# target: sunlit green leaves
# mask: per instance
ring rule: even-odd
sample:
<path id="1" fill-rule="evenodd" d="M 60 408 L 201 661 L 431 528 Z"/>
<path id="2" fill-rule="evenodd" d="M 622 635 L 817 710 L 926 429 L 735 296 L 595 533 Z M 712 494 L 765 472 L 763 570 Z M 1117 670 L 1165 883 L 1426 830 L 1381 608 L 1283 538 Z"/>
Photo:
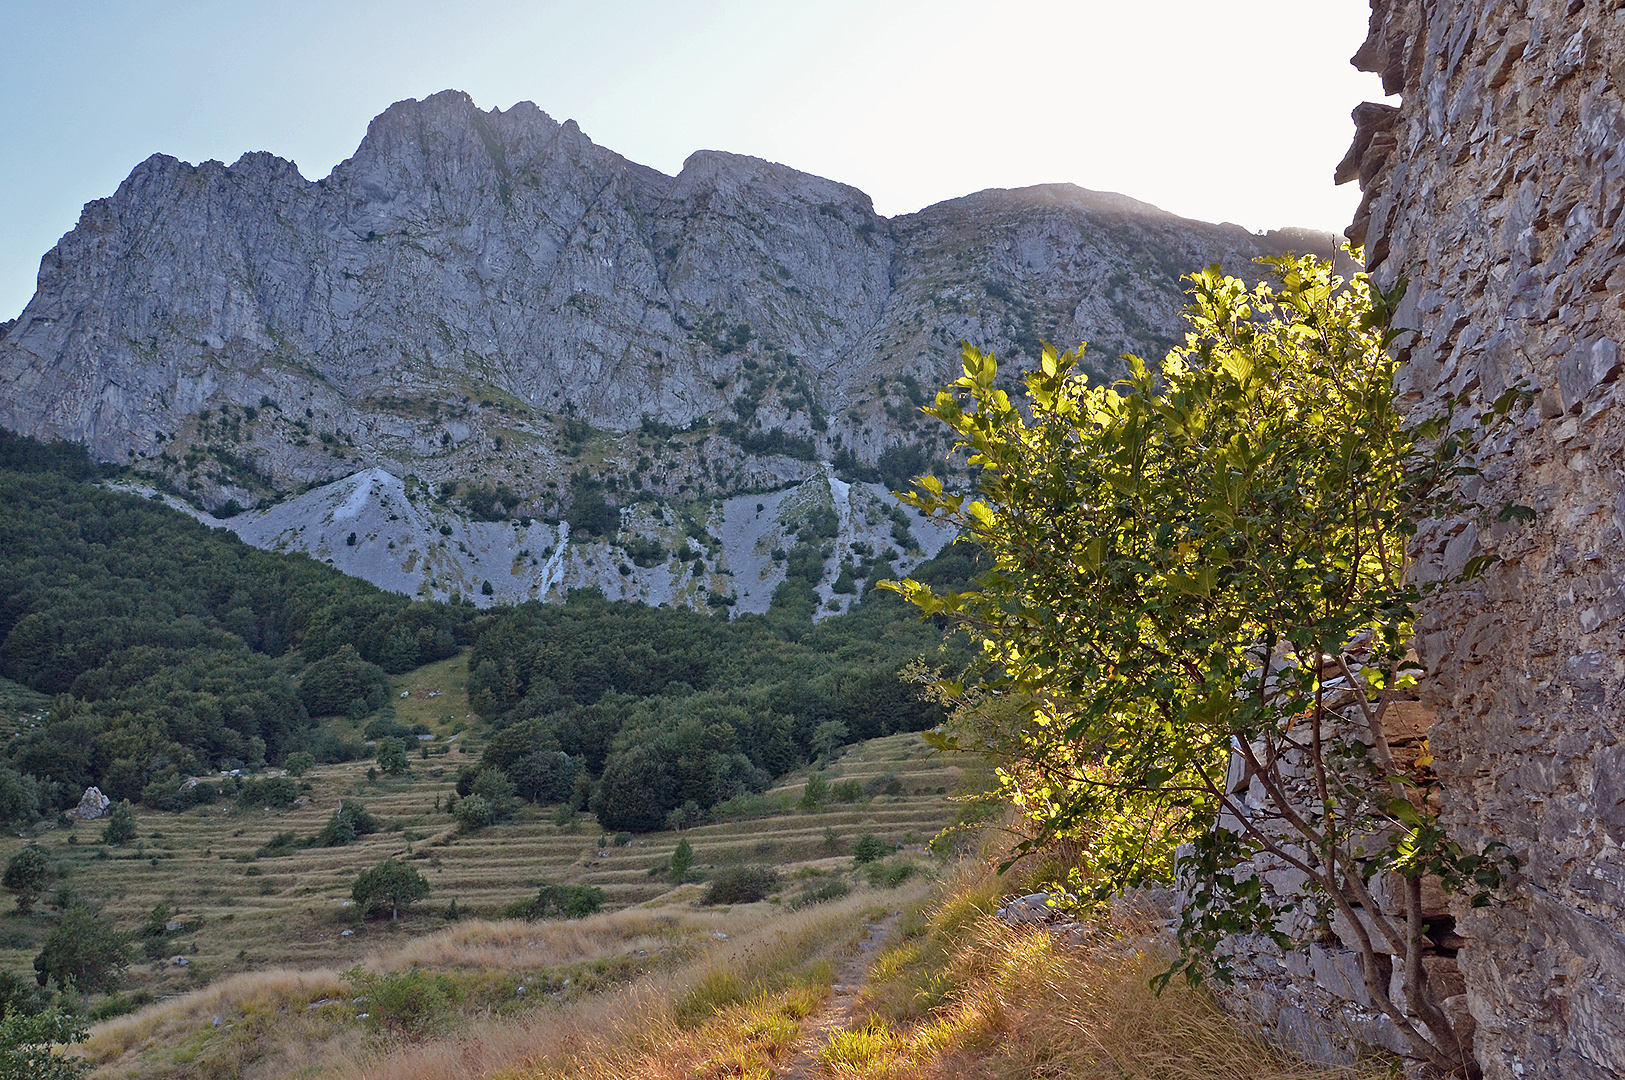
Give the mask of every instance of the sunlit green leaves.
<path id="1" fill-rule="evenodd" d="M 950 426 L 981 476 L 974 495 L 960 496 L 923 482 L 906 501 L 955 527 L 989 554 L 994 568 L 970 592 L 938 594 L 910 580 L 892 586 L 928 613 L 962 621 L 984 639 L 982 683 L 958 714 L 971 743 L 1000 753 L 1003 790 L 1043 836 L 1065 836 L 1077 843 L 1094 884 L 1106 890 L 1170 872 L 1176 844 L 1194 842 L 1195 921 L 1187 920 L 1185 943 L 1199 951 L 1229 932 L 1275 933 L 1279 911 L 1241 867 L 1262 841 L 1245 830 L 1214 829 L 1233 745 L 1307 745 L 1328 674 L 1273 675 L 1266 695 L 1258 659 L 1285 642 L 1301 657 L 1319 656 L 1357 637 L 1371 642 L 1371 668 L 1390 672 L 1360 684 L 1371 695 L 1414 684 L 1401 667 L 1417 594 L 1407 578 L 1406 550 L 1416 517 L 1429 511 L 1446 481 L 1469 471 L 1474 425 L 1408 421 L 1395 398 L 1391 319 L 1404 287 L 1380 293 L 1362 273 L 1344 282 L 1320 259 L 1264 259 L 1271 281 L 1253 287 L 1213 266 L 1190 275 L 1187 340 L 1154 371 L 1138 357 L 1123 357 L 1125 376 L 1112 386 L 1093 386 L 1076 370 L 1081 353 L 1045 349 L 1019 409 L 1001 389 L 995 357 L 966 346 L 963 376 L 926 411 Z M 1382 847 L 1360 827 L 1399 838 L 1385 857 L 1412 867 L 1447 859 L 1425 801 L 1394 796 L 1361 742 L 1319 751 L 1329 780 L 1295 843 L 1321 853 Z M 1016 699 L 1032 704 L 1022 711 L 996 706 Z"/>

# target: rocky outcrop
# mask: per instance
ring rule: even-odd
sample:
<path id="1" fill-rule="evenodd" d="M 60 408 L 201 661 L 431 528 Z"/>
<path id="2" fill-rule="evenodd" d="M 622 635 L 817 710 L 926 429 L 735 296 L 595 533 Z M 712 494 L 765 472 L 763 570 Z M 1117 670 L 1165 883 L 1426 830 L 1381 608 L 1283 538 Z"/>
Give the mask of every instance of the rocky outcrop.
<path id="1" fill-rule="evenodd" d="M 111 804 L 111 800 L 95 786 L 86 789 L 79 804 L 74 811 L 74 816 L 81 820 L 94 820 L 102 816 Z"/>
<path id="2" fill-rule="evenodd" d="M 1478 555 L 1494 560 L 1480 577 L 1427 595 L 1417 638 L 1437 719 L 1430 732 L 1447 828 L 1465 848 L 1508 844 L 1522 865 L 1505 903 L 1475 909 L 1452 900 L 1449 912 L 1467 1007 L 1476 1023 L 1475 1052 L 1487 1078 L 1600 1078 L 1625 1075 L 1625 630 L 1625 407 L 1619 400 L 1625 288 L 1625 8 L 1592 0 L 1471 0 L 1455 4 L 1374 0 L 1370 35 L 1354 60 L 1403 97 L 1398 109 L 1369 105 L 1356 110 L 1356 142 L 1338 175 L 1361 180 L 1364 201 L 1348 235 L 1364 243 L 1379 285 L 1410 280 L 1396 323 L 1417 331 L 1400 341 L 1408 401 L 1421 414 L 1453 408 L 1458 423 L 1485 410 L 1509 388 L 1526 387 L 1534 398 L 1487 448 L 1461 490 L 1482 510 L 1478 517 L 1425 523 L 1416 541 L 1422 583 L 1455 576 Z M 1337 984 L 1335 958 L 1311 959 L 1292 987 Z"/>
<path id="3" fill-rule="evenodd" d="M 0 425 L 30 435 L 71 439 L 211 512 L 261 507 L 377 469 L 428 489 L 471 522 L 564 519 L 588 479 L 613 507 L 653 498 L 679 504 L 824 483 L 826 460 L 846 479 L 900 483 L 915 463 L 940 459 L 947 439 L 916 414 L 919 401 L 957 374 L 961 340 L 1010 356 L 1090 340 L 1096 373 L 1114 375 L 1121 350 L 1157 357 L 1182 334 L 1180 274 L 1215 261 L 1244 272 L 1253 257 L 1294 249 L 1330 250 L 1330 236 L 1292 231 L 1262 235 L 1178 218 L 1132 199 L 1060 185 L 978 193 L 893 220 L 879 217 L 862 191 L 766 161 L 708 150 L 694 154 L 674 178 L 628 161 L 528 103 L 483 112 L 463 93 L 397 103 L 374 120 L 355 155 L 315 182 L 266 152 L 194 166 L 159 154 L 139 165 L 111 197 L 88 204 L 77 227 L 42 259 L 37 293 L 16 322 L 0 329 Z"/>

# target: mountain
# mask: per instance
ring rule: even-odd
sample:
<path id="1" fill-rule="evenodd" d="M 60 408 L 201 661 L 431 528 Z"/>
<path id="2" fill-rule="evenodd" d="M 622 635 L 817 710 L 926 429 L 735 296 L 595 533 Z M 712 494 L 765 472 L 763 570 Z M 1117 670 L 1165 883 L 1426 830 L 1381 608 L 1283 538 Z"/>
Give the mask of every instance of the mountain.
<path id="1" fill-rule="evenodd" d="M 0 426 L 35 437 L 68 439 L 255 544 L 308 552 L 387 587 L 431 597 L 473 592 L 481 603 L 597 586 L 611 595 L 762 610 L 791 567 L 796 538 L 826 554 L 817 586 L 820 611 L 840 609 L 852 594 L 834 583 L 883 564 L 902 571 L 946 541 L 886 494 L 922 469 L 945 470 L 946 439 L 916 407 L 957 374 L 960 342 L 1030 360 L 1044 339 L 1066 347 L 1088 339 L 1092 374 L 1112 378 L 1124 350 L 1157 358 L 1182 335 L 1180 274 L 1214 262 L 1244 273 L 1251 259 L 1292 249 L 1330 252 L 1332 236 L 1294 229 L 1264 234 L 1183 219 L 1126 197 L 1059 185 L 984 191 L 887 220 L 858 189 L 755 158 L 701 150 L 673 178 L 627 160 L 528 103 L 481 112 L 466 94 L 448 91 L 395 104 L 374 120 L 355 154 L 317 182 L 268 152 L 194 166 L 159 154 L 142 163 L 42 259 L 37 292 L 16 321 L 0 326 Z"/>

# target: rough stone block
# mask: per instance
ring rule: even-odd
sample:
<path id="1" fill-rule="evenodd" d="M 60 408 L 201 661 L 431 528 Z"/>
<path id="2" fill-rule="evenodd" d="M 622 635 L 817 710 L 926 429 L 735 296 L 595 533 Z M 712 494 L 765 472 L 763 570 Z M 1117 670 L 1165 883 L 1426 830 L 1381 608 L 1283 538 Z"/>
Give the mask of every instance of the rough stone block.
<path id="1" fill-rule="evenodd" d="M 1314 943 L 1310 946 L 1309 959 L 1316 985 L 1336 997 L 1370 1007 L 1372 1001 L 1364 981 L 1359 955 L 1350 949 L 1330 948 Z"/>

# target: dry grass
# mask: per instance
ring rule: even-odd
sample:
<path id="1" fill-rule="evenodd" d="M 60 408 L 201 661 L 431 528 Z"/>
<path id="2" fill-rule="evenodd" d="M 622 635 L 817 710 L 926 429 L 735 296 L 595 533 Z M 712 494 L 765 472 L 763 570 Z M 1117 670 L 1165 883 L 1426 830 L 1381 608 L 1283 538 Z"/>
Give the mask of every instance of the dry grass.
<path id="1" fill-rule="evenodd" d="M 826 995 L 831 976 L 826 957 L 861 934 L 864 921 L 878 912 L 877 902 L 918 901 L 919 889 L 912 893 L 860 893 L 843 901 L 785 914 L 770 905 L 751 905 L 758 922 L 754 931 L 714 941 L 697 960 L 669 974 L 652 976 L 622 990 L 528 1015 L 515 1022 L 479 1022 L 449 1040 L 383 1048 L 374 1057 L 338 1074 L 345 1080 L 475 1080 L 491 1076 L 507 1080 L 606 1080 L 635 1077 L 651 1080 L 765 1076 L 799 1035 L 800 1022 Z"/>
<path id="2" fill-rule="evenodd" d="M 100 1067 L 96 1076 L 110 1080 L 240 1077 L 244 1080 L 295 1075 L 312 1064 L 345 1057 L 362 1049 L 363 1032 L 354 1022 L 346 984 L 339 972 L 274 969 L 229 977 L 206 988 L 98 1026 L 81 1052 Z"/>
<path id="3" fill-rule="evenodd" d="M 861 1004 L 869 1010 L 867 1022 L 832 1039 L 819 1058 L 826 1077 L 856 1080 L 1026 1080 L 1037 1077 L 1064 1077 L 1075 1080 L 1322 1080 L 1387 1075 L 1388 1070 L 1329 1070 L 1295 1060 L 1248 1033 L 1216 1007 L 1207 993 L 1176 982 L 1159 996 L 1150 987 L 1151 978 L 1166 967 L 1166 960 L 1149 950 L 1141 927 L 1109 925 L 1086 947 L 1061 943 L 1043 928 L 1011 928 L 987 914 L 1005 883 L 988 876 L 962 880 L 930 917 L 914 921 L 909 938 L 881 956 Z"/>

